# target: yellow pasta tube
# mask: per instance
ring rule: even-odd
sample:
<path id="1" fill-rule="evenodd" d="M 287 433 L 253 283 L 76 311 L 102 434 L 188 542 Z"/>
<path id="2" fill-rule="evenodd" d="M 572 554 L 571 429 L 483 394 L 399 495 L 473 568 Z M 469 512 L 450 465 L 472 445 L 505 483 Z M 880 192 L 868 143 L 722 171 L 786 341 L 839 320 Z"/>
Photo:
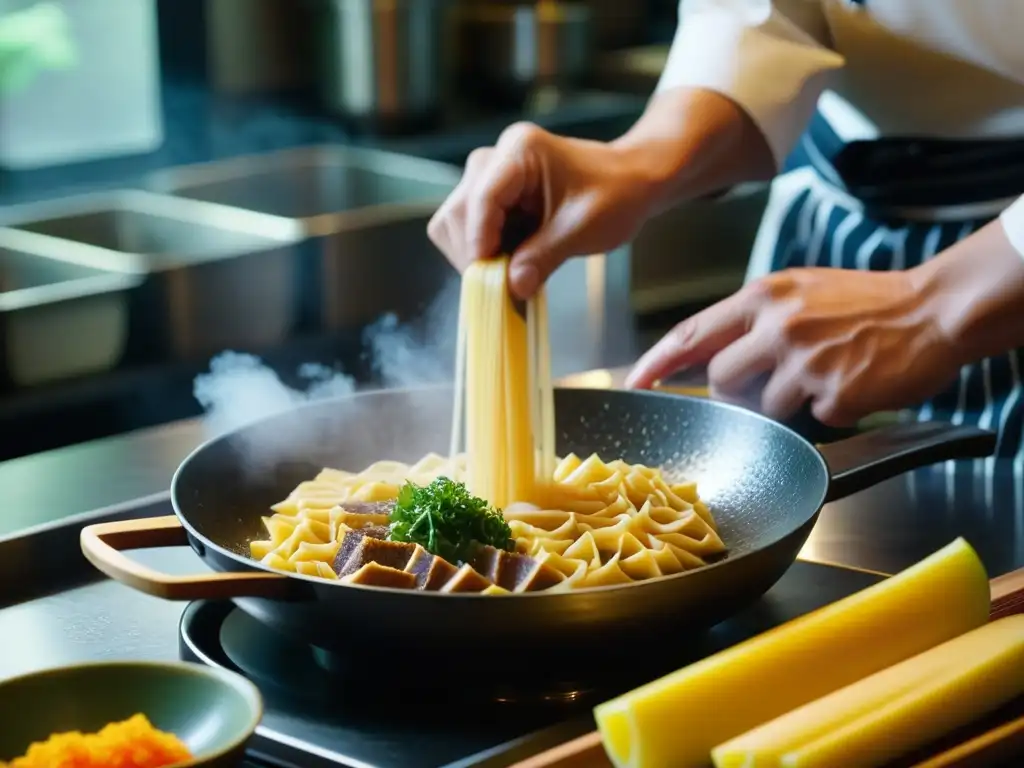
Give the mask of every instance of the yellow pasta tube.
<path id="1" fill-rule="evenodd" d="M 790 712 L 712 750 L 715 768 L 877 768 L 985 715 L 1024 692 L 1024 616 L 1013 616 L 981 627 Z"/>
<path id="2" fill-rule="evenodd" d="M 987 575 L 975 551 L 961 538 L 916 565 L 874 586 L 634 690 L 595 708 L 595 716 L 609 757 L 619 768 L 694 768 L 708 764 L 712 748 L 778 716 L 980 626 L 987 622 L 990 598 Z"/>

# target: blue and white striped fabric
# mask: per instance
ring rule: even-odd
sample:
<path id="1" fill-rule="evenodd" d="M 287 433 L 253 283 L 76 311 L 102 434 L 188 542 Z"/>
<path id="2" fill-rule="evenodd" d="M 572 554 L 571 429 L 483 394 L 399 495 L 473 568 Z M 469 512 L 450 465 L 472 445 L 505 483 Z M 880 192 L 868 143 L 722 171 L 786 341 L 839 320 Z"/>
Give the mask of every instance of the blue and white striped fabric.
<path id="1" fill-rule="evenodd" d="M 930 167 L 920 142 L 888 143 L 885 149 L 897 164 L 914 156 L 931 196 L 929 200 L 900 199 L 884 179 L 906 180 L 906 174 L 879 172 L 874 188 L 877 203 L 854 196 L 846 175 L 842 174 L 844 148 L 819 115 L 802 141 L 812 166 L 792 172 L 776 180 L 752 259 L 751 275 L 793 267 L 828 267 L 864 270 L 912 269 L 977 230 L 998 214 L 998 200 L 1012 190 L 1001 187 L 992 195 L 983 172 L 993 166 L 980 163 L 974 187 L 960 174 L 945 176 L 943 170 L 961 149 L 969 153 L 976 147 L 954 147 L 945 142 L 933 156 L 945 156 Z M 919 419 L 943 419 L 959 424 L 972 424 L 999 431 L 998 457 L 1014 457 L 1024 465 L 1024 395 L 1020 353 L 1015 351 L 964 367 L 956 384 L 919 408 Z M 1011 165 L 1024 142 L 1004 143 L 1006 163 Z M 1024 165 L 1020 166 L 1014 195 L 1024 191 Z M 997 142 L 986 147 L 989 158 L 999 154 Z M 914 211 L 912 216 L 893 215 L 899 210 Z M 872 180 L 862 175 L 855 183 L 862 185 Z M 985 198 L 996 203 L 983 212 Z M 862 156 L 855 165 L 863 169 Z"/>

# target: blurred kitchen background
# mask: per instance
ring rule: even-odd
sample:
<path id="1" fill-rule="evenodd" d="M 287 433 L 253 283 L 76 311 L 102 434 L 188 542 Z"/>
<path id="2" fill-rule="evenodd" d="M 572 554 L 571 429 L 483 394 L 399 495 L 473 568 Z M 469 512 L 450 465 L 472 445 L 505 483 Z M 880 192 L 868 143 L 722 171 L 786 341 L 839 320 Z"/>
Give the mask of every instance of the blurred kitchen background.
<path id="1" fill-rule="evenodd" d="M 0 0 L 0 460 L 198 415 L 192 382 L 222 350 L 253 353 L 290 382 L 304 363 L 343 371 L 361 385 L 381 383 L 367 330 L 408 323 L 444 356 L 451 345 L 433 343 L 454 321 L 451 270 L 425 237 L 426 221 L 457 180 L 470 150 L 494 142 L 504 125 L 526 118 L 563 134 L 611 140 L 636 120 L 653 88 L 676 23 L 676 0 L 49 0 Z M 555 373 L 629 363 L 651 339 L 678 319 L 738 288 L 766 195 L 754 186 L 716 202 L 693 202 L 658 217 L 627 249 L 567 264 L 552 283 Z"/>

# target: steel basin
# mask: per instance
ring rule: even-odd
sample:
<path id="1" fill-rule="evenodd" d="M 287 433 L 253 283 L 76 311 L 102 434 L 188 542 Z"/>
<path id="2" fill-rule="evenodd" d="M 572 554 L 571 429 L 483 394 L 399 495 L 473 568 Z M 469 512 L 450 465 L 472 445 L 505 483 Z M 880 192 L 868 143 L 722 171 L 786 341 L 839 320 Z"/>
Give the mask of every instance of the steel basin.
<path id="1" fill-rule="evenodd" d="M 427 221 L 462 177 L 460 168 L 399 154 L 337 146 L 316 146 L 175 169 L 154 175 L 146 183 L 150 189 L 188 199 L 224 205 L 294 221 L 307 239 L 299 264 L 302 292 L 301 323 L 310 330 L 332 330 L 362 326 L 389 312 L 403 318 L 417 315 L 434 300 L 453 273 L 445 259 L 433 247 L 426 235 Z"/>
<path id="2" fill-rule="evenodd" d="M 0 247 L 0 384 L 7 386 L 34 386 L 115 368 L 124 355 L 128 334 L 128 293 L 143 281 L 140 275 L 111 268 L 102 269 L 30 252 Z"/>
<path id="3" fill-rule="evenodd" d="M 205 357 L 227 348 L 259 349 L 275 345 L 285 339 L 296 324 L 297 290 L 296 248 L 302 237 L 299 226 L 287 219 L 134 190 L 120 190 L 7 208 L 0 213 L 0 247 L 26 251 L 96 269 L 113 270 L 141 277 L 141 285 L 131 293 L 129 355 L 134 360 Z"/>

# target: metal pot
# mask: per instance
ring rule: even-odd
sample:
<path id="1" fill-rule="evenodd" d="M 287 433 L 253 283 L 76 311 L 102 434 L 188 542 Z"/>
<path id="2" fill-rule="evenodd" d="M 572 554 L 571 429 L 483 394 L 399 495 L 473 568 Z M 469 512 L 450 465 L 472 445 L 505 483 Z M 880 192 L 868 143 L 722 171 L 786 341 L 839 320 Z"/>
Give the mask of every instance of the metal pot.
<path id="1" fill-rule="evenodd" d="M 370 130 L 387 133 L 431 127 L 440 117 L 447 74 L 444 47 L 451 7 L 449 0 L 315 0 L 318 17 L 315 27 L 317 84 L 322 104 L 332 112 Z"/>
<path id="2" fill-rule="evenodd" d="M 578 86 L 589 72 L 593 51 L 593 13 L 586 2 L 493 3 L 485 1 L 467 4 L 462 10 L 460 22 L 462 49 L 461 75 L 467 90 L 478 96 L 520 101 L 543 88 L 564 88 Z"/>
<path id="3" fill-rule="evenodd" d="M 262 349 L 278 345 L 292 330 L 300 303 L 294 289 L 297 279 L 296 249 L 303 235 L 299 224 L 286 218 L 236 208 L 129 189 L 82 194 L 55 200 L 7 207 L 0 214 L 0 247 L 69 262 L 91 269 L 145 277 L 127 296 L 129 331 L 125 356 L 133 363 L 180 359 L 204 359 L 225 349 Z M 95 335 L 103 325 L 95 316 L 88 322 L 79 316 L 76 329 Z M 36 347 L 44 343 L 36 335 Z"/>

